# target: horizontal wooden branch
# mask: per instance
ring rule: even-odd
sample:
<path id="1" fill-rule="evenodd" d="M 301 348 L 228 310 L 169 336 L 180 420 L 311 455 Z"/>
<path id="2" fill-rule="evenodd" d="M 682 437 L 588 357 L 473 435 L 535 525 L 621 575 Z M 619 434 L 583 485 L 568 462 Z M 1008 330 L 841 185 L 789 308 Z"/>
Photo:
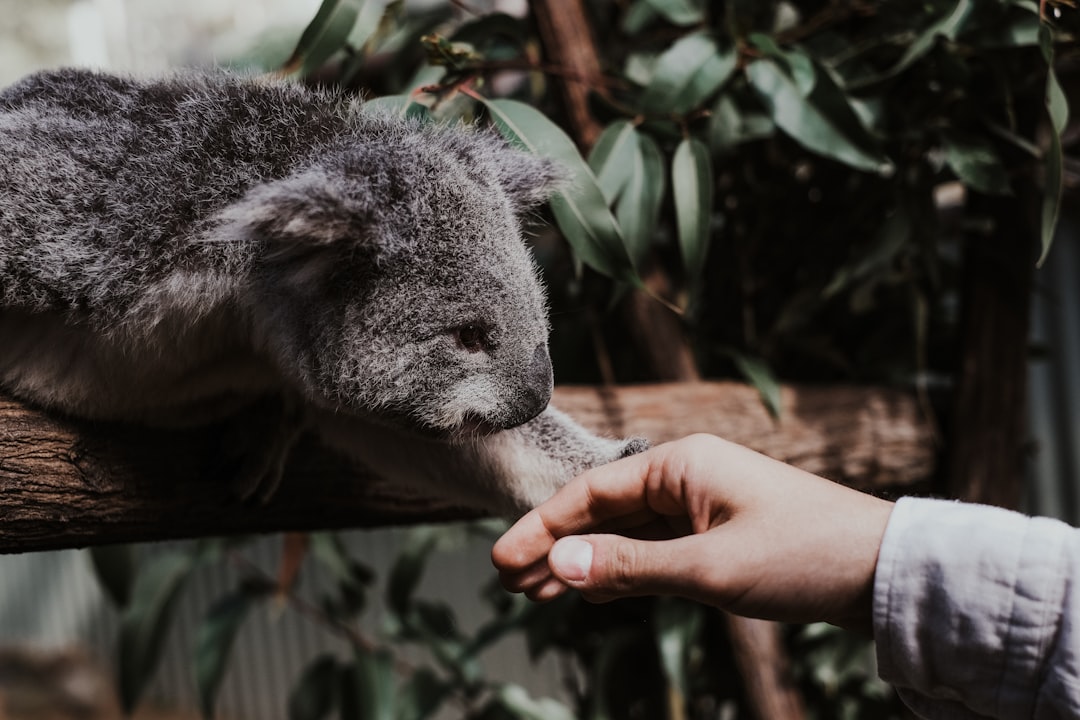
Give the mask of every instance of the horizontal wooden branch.
<path id="1" fill-rule="evenodd" d="M 18 552 L 109 543 L 245 533 L 377 526 L 468 518 L 476 514 L 367 476 L 311 439 L 304 439 L 290 461 L 285 483 L 269 504 L 260 507 L 239 502 L 228 485 L 214 480 L 210 471 L 221 447 L 221 428 L 173 431 L 53 418 L 0 395 L 0 552 Z M 831 478 L 860 487 L 909 484 L 929 478 L 934 460 L 930 431 L 909 395 L 889 390 L 853 387 L 790 387 L 783 389 L 784 416 L 776 422 L 766 413 L 754 389 L 734 383 L 690 383 L 609 388 L 561 387 L 556 389 L 555 404 L 595 431 L 612 435 L 641 435 L 659 443 L 698 431 L 715 433 Z"/>

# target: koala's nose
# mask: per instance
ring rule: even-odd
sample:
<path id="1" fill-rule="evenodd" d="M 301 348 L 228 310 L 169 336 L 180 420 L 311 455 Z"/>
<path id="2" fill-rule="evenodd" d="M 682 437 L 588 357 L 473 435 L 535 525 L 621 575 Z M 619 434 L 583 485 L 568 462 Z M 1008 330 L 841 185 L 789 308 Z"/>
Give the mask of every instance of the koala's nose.
<path id="1" fill-rule="evenodd" d="M 546 407 L 551 397 L 553 386 L 553 370 L 548 349 L 546 343 L 541 343 L 535 350 L 529 372 L 529 385 L 530 393 L 535 395 L 535 399 L 540 406 L 539 411 Z"/>
<path id="2" fill-rule="evenodd" d="M 523 386 L 522 404 L 518 409 L 518 415 L 516 424 L 521 424 L 532 419 L 541 413 L 547 406 L 551 398 L 553 387 L 553 369 L 546 344 L 541 344 L 536 348 L 531 362 L 525 374 Z"/>

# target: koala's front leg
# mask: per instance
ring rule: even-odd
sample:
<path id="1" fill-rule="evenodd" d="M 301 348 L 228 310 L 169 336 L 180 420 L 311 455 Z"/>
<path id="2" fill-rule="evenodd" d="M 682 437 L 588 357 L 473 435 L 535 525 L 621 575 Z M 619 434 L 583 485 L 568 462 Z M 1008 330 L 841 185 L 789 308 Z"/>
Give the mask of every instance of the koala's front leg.
<path id="1" fill-rule="evenodd" d="M 305 411 L 300 401 L 288 395 L 267 395 L 252 403 L 229 419 L 222 435 L 222 447 L 213 472 L 231 485 L 238 499 L 245 502 L 252 501 L 262 504 L 268 503 L 280 486 L 288 457 L 307 424 Z"/>
<path id="2" fill-rule="evenodd" d="M 445 500 L 510 517 L 522 514 L 551 496 L 557 489 L 585 470 L 645 450 L 649 444 L 643 439 L 615 440 L 594 436 L 560 411 L 548 407 L 542 414 L 521 426 L 482 437 L 456 442 L 442 441 L 415 436 L 372 422 L 349 416 L 325 414 L 318 419 L 319 431 L 324 441 L 356 461 L 382 481 L 404 485 Z"/>
<path id="3" fill-rule="evenodd" d="M 490 507 L 503 515 L 521 515 L 546 500 L 571 479 L 588 469 L 647 450 L 650 444 L 643 438 L 617 440 L 600 437 L 589 432 L 564 413 L 549 406 L 543 413 L 524 425 L 485 437 L 463 451 L 468 456 L 475 456 L 476 467 L 489 467 L 488 476 L 476 478 L 488 485 L 493 503 Z"/>

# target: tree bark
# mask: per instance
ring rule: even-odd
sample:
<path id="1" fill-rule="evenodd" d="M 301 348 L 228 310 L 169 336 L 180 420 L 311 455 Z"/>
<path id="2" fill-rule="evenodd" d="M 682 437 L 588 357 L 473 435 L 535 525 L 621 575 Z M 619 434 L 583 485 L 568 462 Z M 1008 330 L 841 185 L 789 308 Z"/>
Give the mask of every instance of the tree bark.
<path id="1" fill-rule="evenodd" d="M 134 541 L 280 531 L 368 527 L 477 517 L 475 513 L 372 476 L 321 447 L 314 438 L 305 438 L 291 458 L 282 487 L 268 505 L 243 504 L 212 469 L 221 449 L 220 427 L 180 431 L 66 420 L 50 417 L 0 395 L 0 552 L 18 552 Z M 732 382 L 599 389 L 579 387 L 557 388 L 555 402 L 598 433 L 644 435 L 659 443 L 694 431 L 714 431 L 779 458 L 856 485 L 897 485 L 928 480 L 933 464 L 928 428 L 920 419 L 912 399 L 900 393 L 864 388 L 784 388 L 785 416 L 775 424 L 763 410 L 754 390 Z"/>
<path id="2" fill-rule="evenodd" d="M 1030 308 L 1034 269 L 1034 236 L 1030 193 L 1021 193 L 1018 199 L 977 198 L 975 210 L 994 218 L 993 232 L 969 237 L 965 245 L 961 303 L 963 311 L 948 463 L 948 495 L 970 501 L 1017 509 L 1023 496 L 1026 429 L 1027 366 Z"/>

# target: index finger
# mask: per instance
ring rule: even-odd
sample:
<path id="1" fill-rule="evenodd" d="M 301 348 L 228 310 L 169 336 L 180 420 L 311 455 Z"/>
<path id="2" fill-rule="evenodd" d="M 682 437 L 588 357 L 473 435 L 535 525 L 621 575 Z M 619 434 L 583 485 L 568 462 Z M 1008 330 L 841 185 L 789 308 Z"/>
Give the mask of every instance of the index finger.
<path id="1" fill-rule="evenodd" d="M 554 496 L 519 519 L 496 543 L 492 550 L 492 561 L 501 571 L 513 573 L 525 570 L 546 556 L 552 544 L 561 537 L 595 529 L 609 521 L 648 510 L 647 483 L 658 456 L 656 448 L 586 471 L 559 490 Z"/>

